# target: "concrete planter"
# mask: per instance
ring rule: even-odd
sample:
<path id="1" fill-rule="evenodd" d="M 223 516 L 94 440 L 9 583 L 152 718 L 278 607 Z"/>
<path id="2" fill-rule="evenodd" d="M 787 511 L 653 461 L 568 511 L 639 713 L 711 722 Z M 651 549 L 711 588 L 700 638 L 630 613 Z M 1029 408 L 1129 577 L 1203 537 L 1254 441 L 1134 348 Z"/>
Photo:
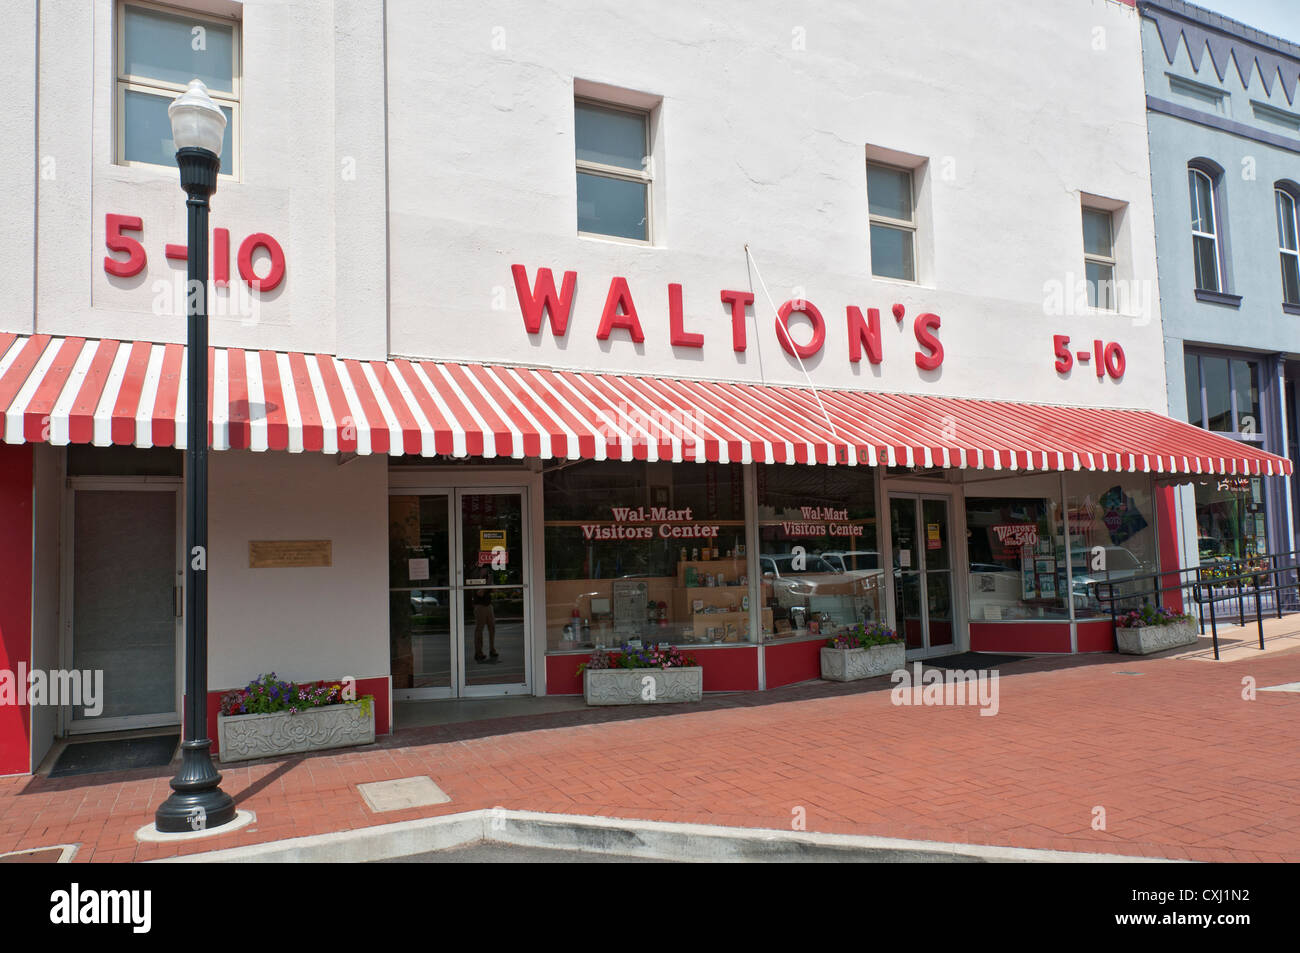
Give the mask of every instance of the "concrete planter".
<path id="1" fill-rule="evenodd" d="M 588 705 L 613 705 L 700 702 L 703 692 L 703 670 L 700 666 L 663 669 L 650 668 L 632 669 L 588 669 L 584 671 L 584 697 Z"/>
<path id="2" fill-rule="evenodd" d="M 1168 625 L 1116 628 L 1116 639 L 1118 651 L 1123 654 L 1146 655 L 1182 646 L 1194 645 L 1198 638 L 1198 626 L 1194 620 L 1185 620 Z"/>
<path id="3" fill-rule="evenodd" d="M 366 703 L 356 702 L 304 710 L 296 714 L 280 713 L 218 716 L 218 758 L 222 763 L 372 743 L 375 739 L 374 709 L 372 700 Z"/>
<path id="4" fill-rule="evenodd" d="M 848 681 L 883 675 L 905 666 L 905 644 L 900 643 L 873 646 L 868 648 L 842 649 L 823 647 L 820 654 L 821 676 L 823 680 Z"/>

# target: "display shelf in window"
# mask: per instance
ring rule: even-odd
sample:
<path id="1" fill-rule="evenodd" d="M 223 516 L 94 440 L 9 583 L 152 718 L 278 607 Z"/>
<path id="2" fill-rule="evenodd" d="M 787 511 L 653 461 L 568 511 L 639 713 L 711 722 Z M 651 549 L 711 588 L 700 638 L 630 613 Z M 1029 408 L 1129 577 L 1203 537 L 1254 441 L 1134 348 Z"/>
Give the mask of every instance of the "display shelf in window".
<path id="1" fill-rule="evenodd" d="M 711 576 L 724 575 L 724 584 L 731 584 L 745 578 L 748 570 L 745 556 L 731 557 L 724 556 L 718 559 L 700 560 L 679 560 L 677 564 L 678 584 L 682 586 L 692 585 L 691 579 L 701 579 Z M 698 586 L 707 586 L 707 583 L 694 582 Z"/>

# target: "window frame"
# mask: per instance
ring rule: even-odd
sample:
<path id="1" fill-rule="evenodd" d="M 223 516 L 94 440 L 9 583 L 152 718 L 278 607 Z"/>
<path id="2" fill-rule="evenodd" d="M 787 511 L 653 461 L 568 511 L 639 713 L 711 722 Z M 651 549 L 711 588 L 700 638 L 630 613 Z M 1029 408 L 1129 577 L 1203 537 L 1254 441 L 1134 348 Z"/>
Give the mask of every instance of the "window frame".
<path id="1" fill-rule="evenodd" d="M 1197 230 L 1192 222 L 1193 252 L 1193 277 L 1195 290 L 1219 294 L 1226 294 L 1222 253 L 1222 219 L 1216 177 L 1210 171 L 1198 164 L 1193 163 L 1188 165 L 1189 183 L 1194 176 L 1198 176 L 1205 181 L 1208 191 L 1210 202 L 1211 227 L 1213 231 L 1209 233 Z M 1209 238 L 1213 243 L 1213 256 L 1216 288 L 1201 287 L 1196 271 L 1196 260 L 1195 247 L 1197 238 Z"/>
<path id="2" fill-rule="evenodd" d="M 1300 197 L 1282 181 L 1274 184 L 1275 205 L 1277 220 L 1280 259 L 1290 256 L 1294 259 L 1297 274 L 1300 275 Z M 1290 203 L 1292 232 L 1296 242 L 1296 248 L 1289 249 L 1284 246 L 1284 238 L 1282 198 Z M 1285 267 L 1282 271 L 1283 306 L 1300 307 L 1300 295 L 1294 301 L 1288 297 Z"/>
<path id="3" fill-rule="evenodd" d="M 1116 250 L 1117 238 L 1115 224 L 1115 214 L 1113 210 L 1093 205 L 1084 204 L 1081 209 L 1081 226 L 1085 226 L 1088 213 L 1105 216 L 1108 227 L 1108 243 L 1111 255 L 1107 257 L 1088 252 L 1086 239 L 1084 244 L 1085 284 L 1087 284 L 1087 264 L 1098 264 L 1108 266 L 1110 270 L 1108 304 L 1104 307 L 1099 304 L 1089 305 L 1095 310 L 1111 313 L 1118 313 L 1118 299 L 1116 288 L 1118 269 L 1118 258 Z"/>
<path id="4" fill-rule="evenodd" d="M 232 65 L 231 92 L 209 89 L 209 95 L 219 107 L 224 106 L 231 110 L 229 125 L 231 134 L 230 170 L 221 169 L 219 179 L 238 180 L 241 174 L 240 135 L 242 89 L 242 23 L 240 19 L 186 9 L 146 0 L 117 0 L 115 10 L 114 67 L 114 164 L 127 167 L 176 170 L 172 167 L 150 162 L 126 159 L 126 125 L 125 98 L 128 91 L 175 98 L 186 90 L 186 85 L 125 72 L 126 10 L 131 8 L 179 16 L 232 30 Z"/>
<path id="5" fill-rule="evenodd" d="M 644 246 L 653 245 L 655 240 L 654 199 L 654 163 L 651 138 L 652 111 L 582 95 L 574 94 L 575 198 L 575 227 L 577 211 L 576 175 L 587 174 L 646 185 L 645 198 L 646 238 L 640 239 L 576 229 L 579 237 Z M 577 143 L 576 120 L 578 107 L 582 105 L 638 116 L 642 120 L 643 140 L 642 152 L 643 162 L 641 171 L 577 158 Z"/>
<path id="6" fill-rule="evenodd" d="M 915 284 L 919 283 L 919 264 L 917 258 L 917 206 L 918 202 L 915 169 L 887 162 L 878 161 L 868 158 L 865 164 L 865 170 L 867 182 L 868 230 L 868 248 L 871 242 L 871 229 L 878 225 L 882 227 L 907 232 L 911 250 L 911 269 L 913 273 L 911 278 L 880 274 L 875 271 L 876 263 L 872 258 L 871 265 L 872 278 Z M 908 220 L 898 219 L 871 212 L 869 187 L 870 171 L 872 167 L 907 175 L 912 218 Z"/>
<path id="7" fill-rule="evenodd" d="M 1199 428 L 1241 442 L 1263 445 L 1265 441 L 1266 421 L 1265 383 L 1263 362 L 1257 357 L 1239 352 L 1195 349 L 1183 351 L 1185 357 L 1195 358 L 1197 373 L 1197 391 L 1200 398 L 1202 423 Z M 1203 363 L 1206 357 L 1211 358 L 1226 359 L 1229 405 L 1233 430 L 1227 432 L 1211 430 Z M 1240 430 L 1240 420 L 1242 413 L 1237 400 L 1238 391 L 1234 365 L 1236 361 L 1255 365 L 1259 406 L 1255 431 L 1246 434 Z"/>

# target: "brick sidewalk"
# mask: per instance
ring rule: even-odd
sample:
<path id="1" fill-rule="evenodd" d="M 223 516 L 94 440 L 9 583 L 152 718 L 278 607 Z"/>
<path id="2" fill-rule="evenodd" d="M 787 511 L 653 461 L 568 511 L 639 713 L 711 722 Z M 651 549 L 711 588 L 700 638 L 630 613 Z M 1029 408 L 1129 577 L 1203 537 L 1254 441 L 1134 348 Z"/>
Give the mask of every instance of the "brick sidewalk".
<path id="1" fill-rule="evenodd" d="M 133 837 L 169 792 L 170 768 L 56 780 L 28 777 L 0 779 L 0 852 L 76 842 L 78 861 L 143 860 L 501 805 L 513 809 L 787 829 L 801 807 L 810 831 L 1207 860 L 1300 861 L 1300 695 L 1262 691 L 1254 702 L 1241 699 L 1243 676 L 1263 687 L 1300 680 L 1300 651 L 1223 663 L 1102 656 L 1017 662 L 1002 668 L 999 715 L 982 718 L 977 708 L 892 706 L 885 679 L 869 687 L 815 683 L 760 695 L 709 697 L 702 706 L 655 710 L 568 712 L 400 732 L 371 748 L 224 768 L 223 787 L 258 818 L 249 829 L 182 845 L 138 844 Z M 374 815 L 355 789 L 358 783 L 428 774 L 453 798 L 448 805 Z M 1106 830 L 1091 829 L 1096 807 L 1105 809 Z"/>

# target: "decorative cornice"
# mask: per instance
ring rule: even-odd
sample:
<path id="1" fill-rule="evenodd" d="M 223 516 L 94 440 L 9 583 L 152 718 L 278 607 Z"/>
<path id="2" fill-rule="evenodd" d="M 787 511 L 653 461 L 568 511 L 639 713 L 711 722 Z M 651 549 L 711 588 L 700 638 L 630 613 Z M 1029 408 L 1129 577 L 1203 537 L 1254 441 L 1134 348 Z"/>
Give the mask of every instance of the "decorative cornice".
<path id="1" fill-rule="evenodd" d="M 1194 69 L 1199 73 L 1206 48 L 1220 82 L 1225 81 L 1230 59 L 1234 62 L 1243 86 L 1248 87 L 1252 70 L 1257 69 L 1266 92 L 1271 95 L 1274 82 L 1279 79 L 1288 103 L 1294 103 L 1300 79 L 1300 47 L 1290 41 L 1265 33 L 1182 0 L 1140 0 L 1138 7 L 1140 14 L 1156 23 L 1168 64 L 1176 59 L 1180 37 L 1185 43 Z"/>

